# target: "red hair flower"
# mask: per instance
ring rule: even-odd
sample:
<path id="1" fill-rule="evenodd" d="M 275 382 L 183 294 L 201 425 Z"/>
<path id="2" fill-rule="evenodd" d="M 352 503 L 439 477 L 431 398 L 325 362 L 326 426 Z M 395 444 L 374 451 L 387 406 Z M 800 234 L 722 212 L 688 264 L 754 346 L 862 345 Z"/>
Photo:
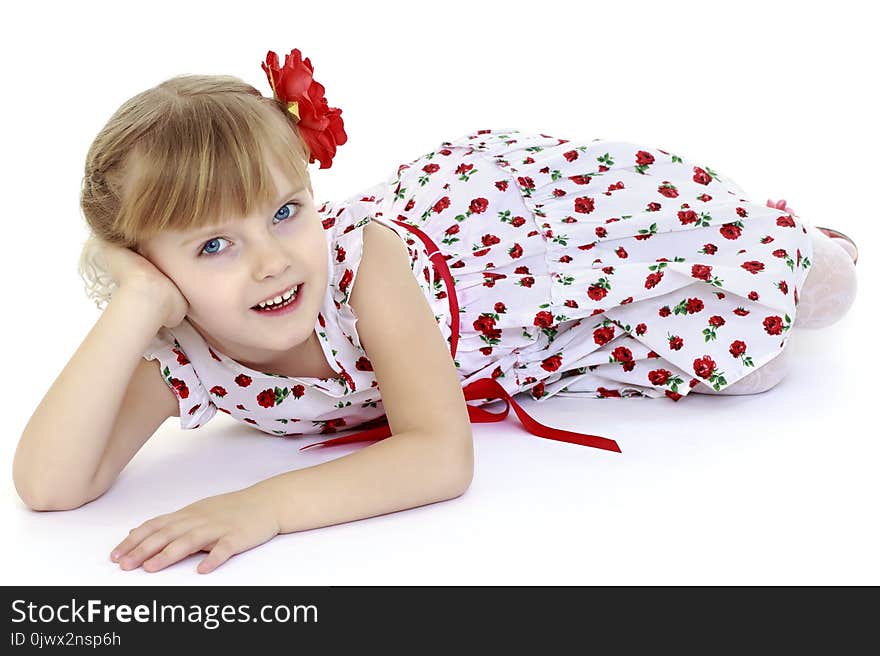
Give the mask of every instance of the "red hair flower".
<path id="1" fill-rule="evenodd" d="M 347 140 L 340 109 L 329 107 L 324 95 L 325 91 L 324 87 L 313 79 L 313 68 L 309 59 L 303 60 L 299 49 L 293 49 L 290 54 L 285 56 L 284 66 L 280 68 L 277 54 L 270 50 L 262 67 L 268 78 L 275 98 L 285 104 L 288 112 L 295 118 L 300 135 L 310 150 L 309 164 L 319 159 L 321 169 L 330 168 L 337 146 L 344 144 Z"/>

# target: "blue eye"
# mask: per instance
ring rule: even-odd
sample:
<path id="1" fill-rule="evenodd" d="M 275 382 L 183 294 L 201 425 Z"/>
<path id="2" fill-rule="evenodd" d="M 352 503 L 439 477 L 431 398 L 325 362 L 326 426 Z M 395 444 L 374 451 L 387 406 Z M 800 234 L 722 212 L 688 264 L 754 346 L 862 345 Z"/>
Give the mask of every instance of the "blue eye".
<path id="1" fill-rule="evenodd" d="M 221 252 L 221 250 L 207 250 L 210 245 L 221 240 L 226 240 L 222 237 L 215 237 L 204 243 L 199 253 L 199 256 L 206 255 L 215 255 Z M 290 212 L 287 208 L 292 205 L 292 206 L 299 207 L 299 203 L 291 201 L 287 203 L 279 209 L 274 218 L 284 221 L 290 217 Z"/>

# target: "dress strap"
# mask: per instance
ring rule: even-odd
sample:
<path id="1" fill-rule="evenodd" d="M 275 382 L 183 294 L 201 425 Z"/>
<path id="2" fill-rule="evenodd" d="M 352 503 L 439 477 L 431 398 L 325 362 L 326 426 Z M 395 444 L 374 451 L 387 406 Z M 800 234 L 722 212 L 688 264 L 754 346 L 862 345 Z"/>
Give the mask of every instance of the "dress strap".
<path id="1" fill-rule="evenodd" d="M 479 407 L 468 405 L 467 409 L 471 423 L 501 422 L 508 416 L 511 404 L 524 427 L 534 435 L 550 439 L 617 452 L 622 452 L 615 441 L 604 437 L 559 429 L 544 425 L 532 418 L 494 378 L 486 377 L 473 381 L 462 389 L 465 400 L 502 399 L 506 406 L 503 412 L 497 413 L 489 412 Z M 452 329 L 450 341 L 451 355 L 455 357 L 460 329 L 460 314 L 454 282 L 445 259 L 433 241 L 424 232 L 404 222 L 394 219 L 395 223 L 404 227 L 417 236 L 425 245 L 435 268 L 445 282 L 451 315 Z M 306 445 L 300 451 L 317 446 L 331 446 L 356 442 L 382 440 L 392 435 L 385 416 L 367 422 L 363 425 L 377 424 L 370 428 L 353 434 Z"/>

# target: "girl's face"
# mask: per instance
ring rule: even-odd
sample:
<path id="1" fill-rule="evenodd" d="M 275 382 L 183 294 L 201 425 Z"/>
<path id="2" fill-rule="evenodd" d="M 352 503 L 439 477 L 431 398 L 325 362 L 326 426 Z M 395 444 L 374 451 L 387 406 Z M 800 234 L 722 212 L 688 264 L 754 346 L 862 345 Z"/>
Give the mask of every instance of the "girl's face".
<path id="1" fill-rule="evenodd" d="M 144 242 L 139 251 L 177 285 L 189 304 L 188 320 L 212 346 L 239 362 L 268 367 L 292 355 L 298 347 L 307 348 L 324 298 L 328 280 L 328 249 L 322 224 L 310 191 L 282 175 L 280 170 L 269 165 L 278 190 L 284 195 L 269 209 L 214 228 L 184 232 L 166 231 Z M 275 316 L 259 313 L 251 307 L 296 285 L 300 285 L 297 309 L 285 315 Z"/>

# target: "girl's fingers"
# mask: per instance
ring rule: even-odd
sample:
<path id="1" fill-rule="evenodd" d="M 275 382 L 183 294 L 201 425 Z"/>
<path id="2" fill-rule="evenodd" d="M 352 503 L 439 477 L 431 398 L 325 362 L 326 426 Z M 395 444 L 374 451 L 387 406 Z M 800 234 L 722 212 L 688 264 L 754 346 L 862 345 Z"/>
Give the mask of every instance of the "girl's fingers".
<path id="1" fill-rule="evenodd" d="M 191 554 L 199 552 L 215 541 L 217 536 L 206 525 L 196 529 L 192 529 L 169 544 L 161 551 L 143 563 L 143 568 L 147 571 L 157 571 L 178 561 Z"/>
<path id="2" fill-rule="evenodd" d="M 231 557 L 240 551 L 233 540 L 228 536 L 223 536 L 215 545 L 206 558 L 201 561 L 197 568 L 198 573 L 205 574 L 212 571 Z"/>
<path id="3" fill-rule="evenodd" d="M 114 549 L 111 553 L 111 559 L 117 561 L 124 556 L 147 536 L 160 528 L 164 525 L 163 518 L 168 517 L 164 515 L 149 520 L 138 527 L 129 531 L 129 535 L 119 544 Z"/>
<path id="4" fill-rule="evenodd" d="M 138 567 L 146 559 L 152 556 L 172 541 L 189 530 L 189 524 L 185 522 L 176 522 L 153 530 L 153 532 L 147 535 L 126 554 L 119 556 L 119 563 L 123 569 Z M 137 529 L 132 535 L 141 531 Z"/>

